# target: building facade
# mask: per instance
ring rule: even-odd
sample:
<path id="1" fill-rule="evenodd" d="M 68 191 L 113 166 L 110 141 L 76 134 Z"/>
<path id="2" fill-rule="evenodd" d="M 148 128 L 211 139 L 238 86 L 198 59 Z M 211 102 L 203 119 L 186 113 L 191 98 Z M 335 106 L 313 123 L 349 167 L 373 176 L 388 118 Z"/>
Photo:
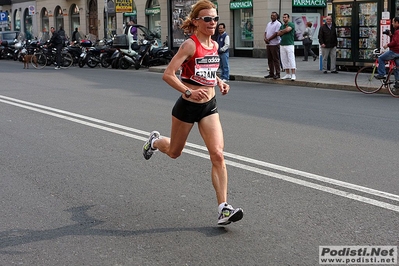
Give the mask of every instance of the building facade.
<path id="1" fill-rule="evenodd" d="M 159 33 L 162 41 L 167 40 L 169 46 L 173 49 L 177 49 L 187 36 L 182 33 L 179 27 L 181 20 L 185 17 L 196 0 L 39 0 L 35 1 L 13 0 L 0 0 L 0 11 L 8 14 L 8 23 L 0 25 L 1 30 L 15 30 L 24 32 L 27 38 L 41 38 L 48 35 L 50 27 L 63 27 L 67 36 L 71 36 L 75 28 L 92 39 L 100 39 L 122 33 L 125 23 L 131 20 L 152 30 Z M 312 21 L 316 32 L 322 21 L 322 17 L 327 15 L 329 11 L 327 0 L 216 0 L 215 3 L 220 17 L 220 21 L 226 24 L 227 32 L 230 36 L 231 42 L 231 55 L 249 57 L 266 57 L 266 49 L 264 41 L 264 32 L 266 25 L 270 20 L 270 14 L 274 11 L 280 14 L 289 13 L 299 30 L 308 20 Z M 295 43 L 301 45 L 300 31 Z"/>

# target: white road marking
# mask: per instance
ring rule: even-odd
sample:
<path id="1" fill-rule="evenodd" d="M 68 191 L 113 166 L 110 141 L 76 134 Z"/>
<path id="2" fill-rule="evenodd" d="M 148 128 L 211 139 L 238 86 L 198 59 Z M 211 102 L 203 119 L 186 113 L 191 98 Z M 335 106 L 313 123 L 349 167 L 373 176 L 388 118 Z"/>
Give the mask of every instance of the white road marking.
<path id="1" fill-rule="evenodd" d="M 102 120 L 70 112 L 8 97 L 0 95 L 0 102 L 8 104 L 70 121 L 124 136 L 142 141 L 146 141 L 150 132 L 144 131 Z M 226 159 L 226 164 L 232 166 L 266 176 L 275 178 L 336 195 L 379 207 L 397 212 L 399 212 L 399 206 L 382 201 L 370 198 L 345 191 L 314 183 L 297 178 L 277 173 L 256 167 Z M 225 157 L 239 161 L 279 171 L 336 186 L 394 201 L 399 201 L 399 195 L 389 193 L 349 183 L 314 174 L 249 158 L 231 153 L 225 152 Z M 199 152 L 191 149 L 185 148 L 183 152 L 202 158 L 209 159 L 206 147 L 188 142 L 185 146 L 205 152 Z M 131 132 L 144 135 L 140 136 L 125 131 Z"/>

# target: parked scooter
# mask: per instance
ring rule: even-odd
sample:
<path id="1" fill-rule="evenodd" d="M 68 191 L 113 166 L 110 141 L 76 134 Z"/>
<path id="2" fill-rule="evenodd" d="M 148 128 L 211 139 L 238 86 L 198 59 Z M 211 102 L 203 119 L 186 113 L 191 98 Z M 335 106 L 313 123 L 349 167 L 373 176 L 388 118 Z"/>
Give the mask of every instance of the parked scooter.
<path id="1" fill-rule="evenodd" d="M 112 54 L 111 59 L 111 67 L 114 69 L 118 69 L 119 67 L 119 62 L 122 56 L 123 56 L 119 49 L 120 48 L 114 48 L 116 49 L 114 53 Z"/>
<path id="2" fill-rule="evenodd" d="M 118 59 L 119 63 L 119 67 L 122 69 L 127 69 L 131 66 L 134 66 L 136 61 L 136 56 L 138 55 L 137 50 L 139 46 L 137 42 L 137 36 L 133 36 L 132 32 L 131 31 L 132 27 L 136 27 L 140 25 L 133 25 L 129 27 L 128 32 L 127 34 L 116 35 L 113 40 L 113 47 L 118 48 L 120 53 L 120 58 Z"/>
<path id="3" fill-rule="evenodd" d="M 150 39 L 144 39 L 140 48 L 135 65 L 135 69 L 139 69 L 141 67 L 148 67 L 153 66 L 164 65 L 169 64 L 175 53 L 167 47 L 166 48 L 165 42 L 163 47 L 158 47 L 158 43 L 156 39 L 151 36 L 150 35 Z"/>

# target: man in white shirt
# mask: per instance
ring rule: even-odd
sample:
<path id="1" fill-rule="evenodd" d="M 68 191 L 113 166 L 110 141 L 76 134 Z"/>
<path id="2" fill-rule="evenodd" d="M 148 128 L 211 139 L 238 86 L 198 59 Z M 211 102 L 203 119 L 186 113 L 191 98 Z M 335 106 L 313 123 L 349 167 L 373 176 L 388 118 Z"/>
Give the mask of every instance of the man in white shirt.
<path id="1" fill-rule="evenodd" d="M 277 35 L 281 27 L 281 23 L 277 20 L 278 16 L 277 12 L 271 12 L 271 21 L 267 24 L 264 35 L 264 40 L 266 44 L 268 62 L 269 70 L 269 75 L 265 76 L 265 78 L 272 78 L 276 79 L 280 78 L 280 58 L 279 54 L 280 44 L 280 36 Z"/>

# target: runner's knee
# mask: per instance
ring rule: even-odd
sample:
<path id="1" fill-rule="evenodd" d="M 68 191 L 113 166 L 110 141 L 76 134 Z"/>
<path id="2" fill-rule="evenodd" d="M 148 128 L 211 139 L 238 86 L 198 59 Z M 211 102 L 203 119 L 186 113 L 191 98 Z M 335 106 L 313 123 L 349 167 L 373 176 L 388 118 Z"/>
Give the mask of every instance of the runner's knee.
<path id="1" fill-rule="evenodd" d="M 182 151 L 178 152 L 179 151 L 172 151 L 174 152 L 169 152 L 168 155 L 170 158 L 175 159 L 179 157 L 180 155 L 181 157 Z"/>
<path id="2" fill-rule="evenodd" d="M 224 159 L 223 150 L 217 150 L 217 151 L 210 153 L 210 158 L 212 162 L 212 164 L 217 165 L 215 164 L 220 164 L 224 162 Z"/>

